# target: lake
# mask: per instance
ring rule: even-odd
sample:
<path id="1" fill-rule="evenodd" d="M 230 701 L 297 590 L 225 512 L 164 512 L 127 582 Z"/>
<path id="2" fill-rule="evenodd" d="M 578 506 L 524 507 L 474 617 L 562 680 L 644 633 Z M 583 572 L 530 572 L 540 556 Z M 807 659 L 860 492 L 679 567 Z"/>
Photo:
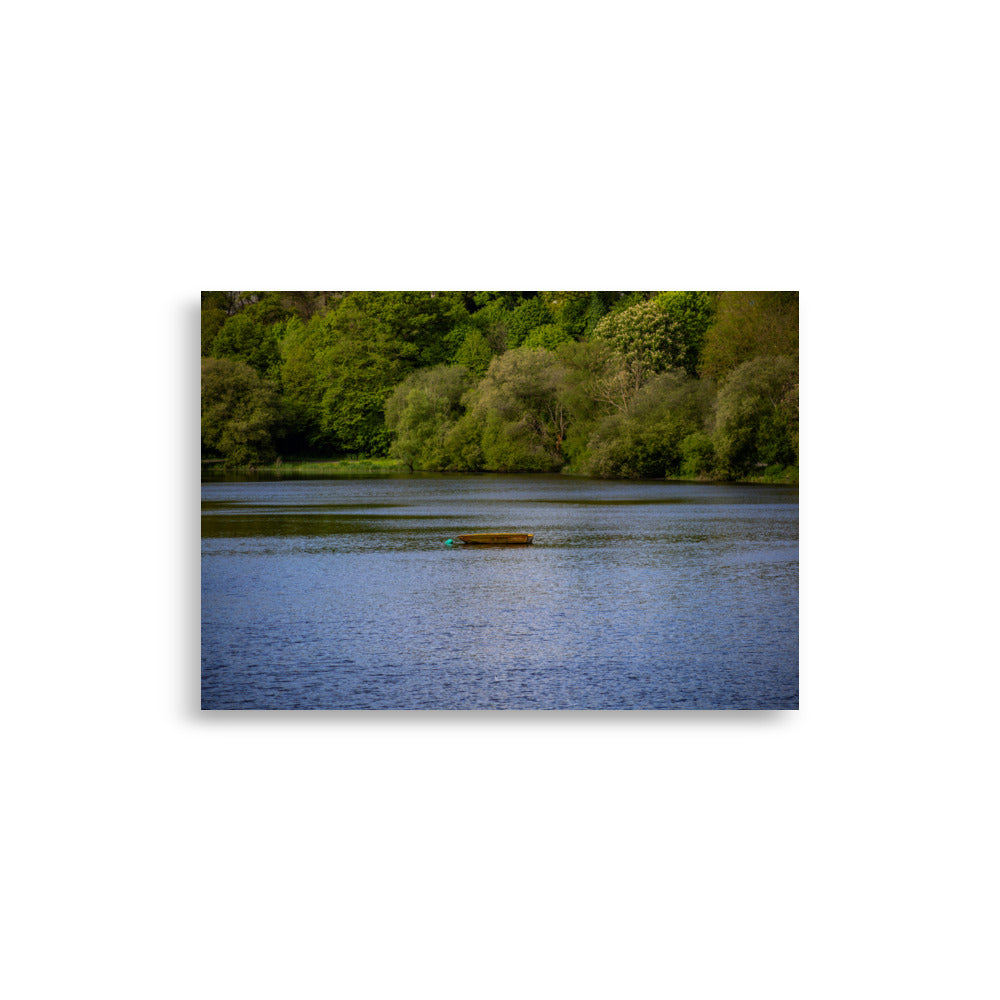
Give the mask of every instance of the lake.
<path id="1" fill-rule="evenodd" d="M 798 709 L 798 488 L 782 486 L 607 481 L 554 475 L 417 475 L 202 482 L 202 708 L 209 709 L 517 710 Z M 445 540 L 476 531 L 533 531 L 534 545 L 513 547 L 447 546 Z"/>

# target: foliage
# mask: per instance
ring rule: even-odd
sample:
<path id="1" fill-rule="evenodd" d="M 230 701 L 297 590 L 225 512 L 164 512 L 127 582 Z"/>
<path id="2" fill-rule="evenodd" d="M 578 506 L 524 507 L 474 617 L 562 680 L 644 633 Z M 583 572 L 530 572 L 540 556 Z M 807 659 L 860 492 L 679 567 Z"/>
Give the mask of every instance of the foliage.
<path id="1" fill-rule="evenodd" d="M 227 314 L 224 309 L 213 306 L 203 306 L 201 312 L 201 357 L 210 356 L 213 344 L 218 333 L 227 318 Z"/>
<path id="2" fill-rule="evenodd" d="M 213 357 L 244 361 L 263 376 L 277 375 L 280 365 L 280 349 L 279 344 L 283 331 L 282 324 L 264 325 L 244 311 L 226 319 L 212 342 L 211 353 Z"/>
<path id="3" fill-rule="evenodd" d="M 493 357 L 494 353 L 486 336 L 481 329 L 470 324 L 456 328 L 464 335 L 453 357 L 455 362 L 466 367 L 478 377 L 483 377 Z"/>
<path id="4" fill-rule="evenodd" d="M 738 477 L 790 482 L 798 475 L 798 297 L 796 292 L 202 292 L 202 352 L 206 359 L 204 448 L 231 461 L 260 463 L 275 452 L 277 440 L 293 456 L 392 455 L 412 468 L 462 470 L 569 470 L 604 476 Z"/>
<path id="5" fill-rule="evenodd" d="M 242 293 L 233 291 L 210 291 L 202 290 L 201 295 L 201 307 L 203 311 L 218 310 L 225 316 L 233 315 L 240 307 Z"/>
<path id="6" fill-rule="evenodd" d="M 672 369 L 685 371 L 691 369 L 697 353 L 697 343 L 692 340 L 688 332 L 653 300 L 644 300 L 621 310 L 607 314 L 594 328 L 594 337 L 610 343 L 623 361 L 628 383 L 634 393 L 653 375 Z"/>
<path id="7" fill-rule="evenodd" d="M 586 327 L 585 317 L 591 300 L 591 295 L 601 294 L 584 291 L 550 291 L 539 293 L 539 298 L 545 305 L 552 319 L 561 327 L 573 333 L 575 339 L 581 335 Z"/>
<path id="8" fill-rule="evenodd" d="M 211 358 L 202 361 L 202 411 L 201 428 L 203 449 L 222 457 L 229 466 L 269 463 L 276 455 L 274 436 L 280 429 L 281 417 L 277 384 L 262 378 L 245 362 Z"/>
<path id="9" fill-rule="evenodd" d="M 507 324 L 508 330 L 507 347 L 512 348 L 521 346 L 529 335 L 538 328 L 552 324 L 552 317 L 544 301 L 537 296 L 525 300 L 510 312 Z"/>
<path id="10" fill-rule="evenodd" d="M 202 355 L 242 361 L 250 365 L 263 377 L 278 379 L 281 362 L 280 343 L 283 337 L 285 321 L 292 315 L 283 305 L 279 293 L 205 293 L 213 304 L 210 308 L 203 310 L 202 338 Z M 219 324 L 219 319 L 223 311 L 219 303 L 224 300 L 228 302 L 229 313 Z"/>
<path id="11" fill-rule="evenodd" d="M 344 292 L 322 291 L 288 291 L 280 293 L 280 300 L 284 308 L 293 311 L 302 321 L 307 321 L 315 315 L 322 315 L 328 309 L 335 299 L 343 296 Z"/>
<path id="12" fill-rule="evenodd" d="M 350 292 L 344 301 L 363 318 L 365 329 L 379 341 L 383 349 L 391 349 L 400 361 L 412 368 L 429 366 L 447 361 L 444 335 L 455 326 L 469 318 L 461 293 L 451 292 Z"/>
<path id="13" fill-rule="evenodd" d="M 484 458 L 482 444 L 482 428 L 467 412 L 446 434 L 444 447 L 446 458 L 446 462 L 443 468 L 456 471 L 481 471 L 484 467 Z"/>
<path id="14" fill-rule="evenodd" d="M 699 367 L 700 374 L 722 380 L 742 363 L 757 357 L 798 357 L 798 292 L 778 291 L 719 292 L 713 320 L 706 332 Z"/>
<path id="15" fill-rule="evenodd" d="M 700 478 L 710 476 L 715 468 L 716 462 L 714 443 L 710 435 L 700 430 L 695 430 L 680 441 L 679 449 L 681 459 L 679 472 L 683 476 L 689 478 L 695 477 Z"/>
<path id="16" fill-rule="evenodd" d="M 681 365 L 690 376 L 695 376 L 706 333 L 715 312 L 715 293 L 703 291 L 665 291 L 658 293 L 655 300 L 660 310 L 668 316 L 676 335 L 685 346 L 684 356 Z"/>
<path id="17" fill-rule="evenodd" d="M 620 400 L 615 391 L 615 378 L 621 364 L 610 345 L 602 341 L 569 341 L 558 346 L 556 354 L 563 371 L 560 399 L 565 409 L 567 426 L 562 451 L 569 465 L 576 469 L 587 447 L 589 436 L 598 422 L 615 409 L 625 410 L 628 399 Z"/>
<path id="18" fill-rule="evenodd" d="M 535 328 L 524 339 L 523 346 L 529 348 L 539 348 L 554 351 L 562 344 L 572 340 L 570 334 L 563 328 L 552 322 Z"/>
<path id="19" fill-rule="evenodd" d="M 460 293 L 405 292 L 352 292 L 336 297 L 331 308 L 322 316 L 314 315 L 306 325 L 290 319 L 283 346 L 282 376 L 286 392 L 293 404 L 289 414 L 296 440 L 313 448 L 358 454 L 385 455 L 391 438 L 385 425 L 384 406 L 391 392 L 409 373 L 446 360 L 449 350 L 447 337 L 455 325 L 469 319 Z"/>
<path id="20" fill-rule="evenodd" d="M 287 322 L 281 345 L 281 381 L 284 394 L 288 444 L 293 454 L 323 453 L 328 454 L 336 453 L 340 447 L 337 439 L 324 430 L 322 401 L 326 390 L 320 358 L 331 342 L 331 334 L 329 326 L 322 317 L 314 316 L 306 323 L 295 316 Z"/>
<path id="21" fill-rule="evenodd" d="M 509 351 L 493 360 L 483 379 L 469 396 L 466 434 L 470 428 L 479 432 L 483 467 L 495 471 L 541 471 L 557 469 L 562 465 L 561 445 L 566 429 L 566 411 L 560 396 L 562 370 L 557 358 L 550 352 L 540 349 L 520 348 Z"/>
<path id="22" fill-rule="evenodd" d="M 579 460 L 582 470 L 592 475 L 625 478 L 648 478 L 675 475 L 681 472 L 682 461 L 689 456 L 683 445 L 692 434 L 700 433 L 711 413 L 713 393 L 709 384 L 691 380 L 680 374 L 664 374 L 652 381 L 636 394 L 625 411 L 611 414 L 599 422 Z"/>
<path id="23" fill-rule="evenodd" d="M 575 291 L 541 292 L 472 293 L 469 297 L 478 305 L 472 316 L 473 321 L 485 334 L 495 355 L 509 348 L 579 340 L 590 334 L 599 320 L 610 310 L 620 308 L 623 303 L 631 304 L 645 297 L 645 293 L 593 291 Z"/>
<path id="24" fill-rule="evenodd" d="M 463 413 L 462 398 L 469 385 L 469 371 L 462 366 L 440 366 L 415 372 L 397 386 L 385 404 L 386 426 L 395 436 L 389 454 L 403 461 L 413 469 L 445 469 L 451 464 L 447 443 L 449 434 Z"/>
<path id="25" fill-rule="evenodd" d="M 507 349 L 510 339 L 510 331 L 512 311 L 503 295 L 488 301 L 470 317 L 471 325 L 479 331 L 489 348 L 491 356 L 503 353 Z"/>
<path id="26" fill-rule="evenodd" d="M 608 313 L 636 303 L 646 297 L 643 292 L 593 291 L 559 291 L 540 293 L 556 323 L 564 332 L 567 339 L 581 339 L 592 333 L 597 323 Z"/>
<path id="27" fill-rule="evenodd" d="M 734 371 L 718 393 L 715 429 L 713 439 L 720 470 L 729 477 L 745 474 L 759 466 L 797 464 L 797 365 L 791 357 L 760 357 L 743 363 Z"/>
<path id="28" fill-rule="evenodd" d="M 379 456 L 386 454 L 390 438 L 384 423 L 384 406 L 391 389 L 412 370 L 418 349 L 413 343 L 394 338 L 360 308 L 356 302 L 347 299 L 326 318 L 325 344 L 317 351 L 316 364 L 321 390 L 317 416 L 320 432 L 336 445 L 336 451 Z"/>

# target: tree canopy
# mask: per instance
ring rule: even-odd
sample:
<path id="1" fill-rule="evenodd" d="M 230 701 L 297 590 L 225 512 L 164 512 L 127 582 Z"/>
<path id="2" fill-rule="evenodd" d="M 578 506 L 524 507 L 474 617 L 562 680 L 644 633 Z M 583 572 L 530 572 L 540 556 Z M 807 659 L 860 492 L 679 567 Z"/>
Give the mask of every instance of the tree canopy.
<path id="1" fill-rule="evenodd" d="M 695 476 L 746 479 L 763 469 L 798 476 L 798 292 L 587 292 L 349 291 L 345 292 L 202 292 L 202 453 L 235 466 L 267 463 L 280 453 L 286 458 L 393 455 L 414 469 L 523 471 L 558 470 L 614 477 Z"/>

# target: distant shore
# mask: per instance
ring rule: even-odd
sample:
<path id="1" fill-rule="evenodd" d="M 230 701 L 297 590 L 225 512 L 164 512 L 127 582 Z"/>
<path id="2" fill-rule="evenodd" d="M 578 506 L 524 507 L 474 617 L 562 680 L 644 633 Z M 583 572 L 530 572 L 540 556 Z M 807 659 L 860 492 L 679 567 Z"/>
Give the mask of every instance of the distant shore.
<path id="1" fill-rule="evenodd" d="M 264 473 L 278 475 L 285 473 L 305 474 L 309 473 L 327 475 L 364 473 L 369 472 L 406 473 L 412 471 L 409 466 L 397 459 L 385 458 L 347 458 L 341 459 L 290 461 L 280 461 L 265 465 L 251 465 L 236 467 L 226 467 L 222 460 L 201 460 L 202 472 L 217 472 L 221 474 L 231 474 Z"/>
<path id="2" fill-rule="evenodd" d="M 346 458 L 325 460 L 281 461 L 266 465 L 235 467 L 226 467 L 221 460 L 201 460 L 202 473 L 225 475 L 255 475 L 280 476 L 284 474 L 303 476 L 315 475 L 320 476 L 368 474 L 384 474 L 403 475 L 412 473 L 423 474 L 477 475 L 482 474 L 465 472 L 443 473 L 439 470 L 414 470 L 400 460 L 389 458 Z M 760 474 L 728 480 L 716 480 L 705 477 L 670 476 L 665 478 L 677 482 L 717 482 L 784 485 L 798 485 L 798 467 L 774 467 L 760 470 Z M 565 468 L 561 474 L 569 476 L 578 475 Z M 506 470 L 510 474 L 520 474 L 518 470 Z"/>

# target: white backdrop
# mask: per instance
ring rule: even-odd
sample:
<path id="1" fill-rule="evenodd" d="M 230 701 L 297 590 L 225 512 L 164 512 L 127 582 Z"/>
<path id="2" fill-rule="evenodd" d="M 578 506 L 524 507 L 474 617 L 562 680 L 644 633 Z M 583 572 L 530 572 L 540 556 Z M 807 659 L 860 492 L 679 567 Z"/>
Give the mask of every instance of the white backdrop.
<path id="1" fill-rule="evenodd" d="M 949 7 L 949 23 L 898 4 L 856 4 L 813 15 L 792 4 L 574 7 L 533 2 L 473 11 L 466 5 L 374 3 L 359 11 L 185 3 L 161 14 L 112 3 L 14 14 L 4 72 L 11 107 L 6 192 L 8 390 L 3 405 L 11 459 L 4 485 L 9 541 L 4 744 L 5 994 L 18 997 L 768 997 L 996 996 L 995 734 L 996 654 L 988 640 L 997 538 L 991 508 L 996 204 L 988 102 L 996 75 L 975 4 Z M 801 710 L 795 713 L 205 714 L 199 713 L 198 291 L 225 288 L 800 288 L 802 305 Z"/>

